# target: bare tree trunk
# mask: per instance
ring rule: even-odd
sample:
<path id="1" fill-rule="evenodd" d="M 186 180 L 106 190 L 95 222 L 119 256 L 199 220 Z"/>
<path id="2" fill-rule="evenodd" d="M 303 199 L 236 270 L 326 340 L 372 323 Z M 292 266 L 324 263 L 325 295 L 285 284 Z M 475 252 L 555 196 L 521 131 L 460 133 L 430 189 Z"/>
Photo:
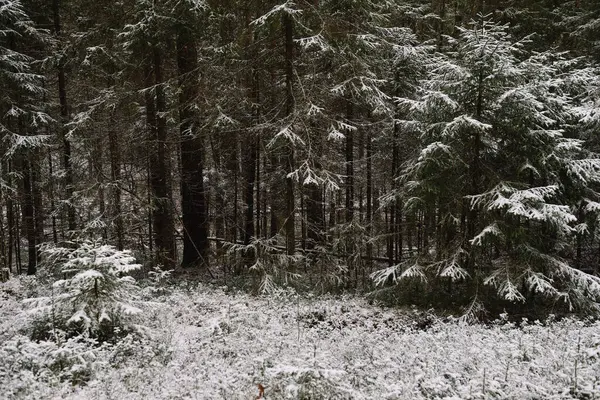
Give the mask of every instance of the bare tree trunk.
<path id="1" fill-rule="evenodd" d="M 36 236 L 33 203 L 32 186 L 31 161 L 27 154 L 18 154 L 16 157 L 18 168 L 21 171 L 22 177 L 20 188 L 22 203 L 21 211 L 22 213 L 23 224 L 28 244 L 28 260 L 27 275 L 34 275 L 37 270 Z"/>
<path id="2" fill-rule="evenodd" d="M 295 253 L 295 206 L 294 183 L 293 178 L 287 175 L 291 173 L 295 168 L 294 153 L 294 148 L 288 143 L 286 154 L 284 158 L 286 177 L 286 217 L 285 221 L 286 243 L 287 254 L 291 255 Z M 293 36 L 294 24 L 292 18 L 285 12 L 282 22 L 285 40 L 285 66 L 286 88 L 286 116 L 290 116 L 294 111 L 295 104 L 294 97 L 294 90 L 293 73 L 294 61 Z"/>
<path id="3" fill-rule="evenodd" d="M 4 206 L 3 201 L 5 196 L 2 190 L 0 190 L 0 262 L 3 268 L 8 268 L 10 272 L 11 267 L 8 263 L 7 244 L 7 238 L 6 234 L 7 228 L 5 228 L 4 219 Z"/>
<path id="4" fill-rule="evenodd" d="M 58 237 L 56 217 L 55 208 L 55 194 L 54 187 L 53 168 L 52 153 L 50 152 L 48 153 L 48 157 L 49 177 L 50 175 L 49 183 L 49 187 L 50 207 L 52 216 L 51 221 L 52 227 L 53 243 L 56 244 L 58 243 Z"/>
<path id="5" fill-rule="evenodd" d="M 324 239 L 324 220 L 325 220 L 323 204 L 323 189 L 316 184 L 311 184 L 308 189 L 308 197 L 306 202 L 307 214 L 307 228 L 308 248 L 311 249 L 318 245 L 322 244 Z"/>
<path id="6" fill-rule="evenodd" d="M 166 142 L 167 136 L 166 121 L 164 115 L 166 108 L 162 74 L 162 56 L 159 49 L 154 48 L 152 55 L 152 73 L 146 73 L 146 87 L 154 86 L 154 97 L 150 91 L 146 91 L 146 112 L 152 147 L 150 167 L 150 184 L 152 192 L 153 220 L 154 239 L 158 263 L 166 269 L 170 269 L 174 267 L 176 260 L 176 251 L 174 239 L 174 223 L 171 208 L 172 196 L 169 184 L 167 164 L 168 151 Z M 152 74 L 155 79 L 152 83 Z"/>
<path id="7" fill-rule="evenodd" d="M 245 177 L 245 191 L 244 195 L 245 209 L 244 236 L 243 240 L 246 245 L 250 243 L 252 237 L 256 235 L 254 220 L 254 192 L 256 176 L 257 156 L 257 141 L 255 136 L 251 131 L 246 133 L 244 140 L 243 166 Z M 253 76 L 252 81 L 252 96 L 256 107 L 258 107 L 259 93 L 258 83 Z M 256 123 L 258 110 L 254 110 L 255 115 L 254 119 Z M 250 259 L 253 258 L 253 254 L 246 254 Z"/>
<path id="8" fill-rule="evenodd" d="M 347 223 L 352 222 L 354 215 L 354 136 L 352 128 L 345 131 L 346 136 L 345 145 L 345 163 L 346 175 L 345 190 L 346 212 L 345 219 Z M 353 105 L 349 100 L 347 103 L 347 117 L 349 123 L 353 117 Z"/>
<path id="9" fill-rule="evenodd" d="M 181 201 L 183 225 L 183 252 L 182 267 L 189 267 L 200 265 L 208 266 L 208 252 L 209 248 L 208 235 L 208 221 L 206 201 L 204 186 L 204 164 L 203 139 L 200 130 L 200 119 L 196 110 L 195 103 L 198 93 L 198 58 L 195 41 L 192 32 L 185 28 L 180 28 L 177 39 L 177 60 L 180 91 L 179 100 L 181 163 Z"/>
<path id="10" fill-rule="evenodd" d="M 92 151 L 90 163 L 91 167 L 91 181 L 96 180 L 98 187 L 97 191 L 98 207 L 98 211 L 102 222 L 107 221 L 106 209 L 105 186 L 105 179 L 103 169 L 104 146 L 103 141 L 103 137 L 101 136 L 95 138 L 95 143 Z M 106 223 L 100 232 L 104 241 L 108 238 L 108 233 Z"/>
<path id="11" fill-rule="evenodd" d="M 68 229 L 73 232 L 76 228 L 76 218 L 74 205 L 71 203 L 73 199 L 73 193 L 74 177 L 71 158 L 71 144 L 66 135 L 66 131 L 65 126 L 68 122 L 69 116 L 66 87 L 65 71 L 64 66 L 64 61 L 61 59 L 58 64 L 58 86 L 61 121 L 61 133 L 63 144 L 63 167 L 65 171 L 65 200 L 69 205 L 67 211 Z M 61 32 L 60 9 L 60 0 L 53 0 L 52 4 L 53 10 L 53 15 L 54 33 L 58 38 Z"/>
<path id="12" fill-rule="evenodd" d="M 254 194 L 257 176 L 257 159 L 258 145 L 257 137 L 251 128 L 245 132 L 242 142 L 243 146 L 242 153 L 242 167 L 244 175 L 245 187 L 244 197 L 245 209 L 244 232 L 243 241 L 245 245 L 250 244 L 252 238 L 257 235 L 258 226 L 255 227 L 254 210 L 255 206 L 254 199 Z M 247 79 L 247 85 L 250 93 L 251 107 L 249 117 L 248 126 L 258 125 L 260 118 L 260 89 L 258 77 L 258 72 L 253 66 L 249 72 Z M 247 263 L 252 265 L 255 255 L 252 251 L 248 251 L 244 256 Z M 252 34 L 249 30 L 246 34 L 247 47 L 250 49 L 254 39 Z M 246 12 L 246 19 L 248 24 L 250 14 Z M 248 54 L 247 58 L 251 60 L 252 55 Z M 259 209 L 258 200 L 258 195 L 256 208 Z"/>
<path id="13" fill-rule="evenodd" d="M 31 166 L 32 180 L 32 187 L 33 205 L 35 229 L 36 243 L 38 247 L 36 247 L 36 263 L 39 264 L 41 255 L 39 247 L 40 244 L 44 243 L 45 239 L 44 226 L 45 214 L 44 212 L 41 183 L 41 168 L 40 163 L 41 159 L 41 152 L 39 149 L 35 149 L 32 154 L 32 162 Z"/>
<path id="14" fill-rule="evenodd" d="M 324 189 L 316 183 L 312 183 L 308 186 L 306 204 L 306 214 L 307 226 L 306 231 L 308 248 L 312 250 L 315 246 L 322 245 L 325 240 L 325 222 Z M 317 154 L 321 154 L 323 150 L 323 143 L 321 137 L 314 137 L 313 142 L 314 150 Z M 314 166 L 317 171 L 322 170 L 322 166 L 317 156 Z"/>
<path id="15" fill-rule="evenodd" d="M 124 246 L 123 239 L 123 221 L 121 201 L 121 191 L 120 187 L 121 183 L 121 156 L 119 139 L 117 131 L 114 128 L 114 117 L 112 113 L 109 122 L 108 136 L 109 144 L 111 179 L 112 183 L 110 193 L 110 202 L 112 203 L 110 209 L 110 218 L 114 227 L 116 239 L 116 245 L 118 250 L 123 250 Z"/>
<path id="16" fill-rule="evenodd" d="M 236 134 L 234 151 L 233 164 L 234 195 L 233 204 L 233 219 L 231 228 L 232 242 L 237 243 L 239 237 L 238 233 L 239 229 L 239 217 L 238 213 L 239 191 L 239 169 L 240 169 L 238 145 L 239 136 L 240 135 Z"/>
<path id="17" fill-rule="evenodd" d="M 13 243 L 15 251 L 15 258 L 16 270 L 18 274 L 22 273 L 21 245 L 21 227 L 19 222 L 19 218 L 18 216 L 20 211 L 20 207 L 18 203 L 16 203 L 14 209 L 13 221 L 14 223 L 14 235 L 13 237 L 14 243 Z"/>
<path id="18" fill-rule="evenodd" d="M 148 248 L 151 255 L 154 250 L 154 228 L 153 230 L 154 221 L 153 214 L 154 216 L 153 207 L 153 196 L 151 188 L 151 167 L 152 157 L 149 157 L 147 161 L 146 175 L 147 191 L 147 196 L 148 214 L 147 218 L 148 232 Z M 152 102 L 152 112 L 155 117 L 154 104 L 151 96 L 150 99 Z M 147 112 L 150 116 L 150 110 L 147 104 Z M 148 147 L 152 147 L 152 143 L 150 143 Z"/>
<path id="19" fill-rule="evenodd" d="M 366 186 L 366 222 L 368 234 L 369 237 L 373 237 L 373 209 L 372 200 L 373 196 L 372 157 L 372 143 L 371 134 L 367 132 L 366 139 L 367 179 Z M 370 267 L 372 266 L 373 246 L 370 240 L 367 244 L 367 261 Z"/>
<path id="20" fill-rule="evenodd" d="M 261 191 L 262 196 L 262 233 L 264 238 L 268 238 L 271 233 L 268 226 L 268 204 L 267 200 L 268 196 L 267 195 L 268 191 L 266 182 L 264 182 L 263 187 Z M 262 158 L 263 162 L 263 166 L 262 170 L 264 171 L 268 171 L 268 158 L 265 151 Z M 262 148 L 262 141 L 259 141 L 259 149 Z M 259 158 L 258 162 L 260 163 L 260 152 L 259 154 Z M 263 171 L 263 176 L 266 174 Z"/>
<path id="21" fill-rule="evenodd" d="M 255 170 L 256 169 L 255 183 L 256 195 L 256 210 L 255 235 L 257 238 L 260 237 L 264 228 L 261 229 L 261 168 L 260 145 L 260 138 L 258 134 L 255 140 L 256 156 Z M 257 116 L 257 123 L 259 119 Z"/>

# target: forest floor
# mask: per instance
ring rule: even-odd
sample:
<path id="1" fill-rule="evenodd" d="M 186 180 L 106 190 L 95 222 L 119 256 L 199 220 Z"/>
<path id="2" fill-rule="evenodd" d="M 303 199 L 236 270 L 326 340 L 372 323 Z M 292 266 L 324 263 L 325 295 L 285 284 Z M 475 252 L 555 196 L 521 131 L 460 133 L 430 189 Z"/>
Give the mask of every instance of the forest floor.
<path id="1" fill-rule="evenodd" d="M 600 399 L 600 324 L 566 319 L 558 322 L 544 323 L 470 325 L 451 319 L 444 322 L 415 311 L 383 308 L 358 297 L 313 297 L 284 292 L 267 297 L 258 297 L 203 285 L 191 288 L 170 288 L 151 294 L 153 302 L 143 317 L 148 330 L 144 337 L 128 336 L 116 343 L 100 345 L 76 339 L 60 343 L 29 340 L 27 336 L 28 319 L 23 302 L 23 297 L 35 295 L 35 285 L 25 279 L 14 279 L 0 285 L 0 399 L 202 399 L 253 400 L 259 396 L 259 385 L 263 386 L 265 399 Z"/>

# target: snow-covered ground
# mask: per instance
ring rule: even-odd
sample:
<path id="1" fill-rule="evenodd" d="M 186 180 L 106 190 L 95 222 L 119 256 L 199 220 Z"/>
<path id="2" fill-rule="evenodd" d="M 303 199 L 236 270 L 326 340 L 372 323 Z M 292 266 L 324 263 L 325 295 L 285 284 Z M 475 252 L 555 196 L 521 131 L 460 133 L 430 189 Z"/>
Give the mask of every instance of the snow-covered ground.
<path id="1" fill-rule="evenodd" d="M 114 345 L 95 346 L 84 341 L 73 340 L 59 344 L 52 342 L 31 342 L 23 333 L 28 321 L 23 312 L 22 293 L 34 294 L 36 287 L 22 280 L 0 284 L 0 398 L 55 399 L 237 399 L 252 400 L 259 395 L 258 384 L 264 386 L 264 399 L 600 399 L 600 323 L 590 324 L 569 320 L 547 324 L 529 324 L 519 328 L 504 324 L 487 326 L 425 320 L 406 310 L 384 309 L 359 298 L 314 298 L 287 293 L 266 297 L 227 293 L 223 290 L 206 286 L 173 290 L 155 299 L 158 305 L 145 315 L 151 329 L 146 339 L 126 338 Z"/>

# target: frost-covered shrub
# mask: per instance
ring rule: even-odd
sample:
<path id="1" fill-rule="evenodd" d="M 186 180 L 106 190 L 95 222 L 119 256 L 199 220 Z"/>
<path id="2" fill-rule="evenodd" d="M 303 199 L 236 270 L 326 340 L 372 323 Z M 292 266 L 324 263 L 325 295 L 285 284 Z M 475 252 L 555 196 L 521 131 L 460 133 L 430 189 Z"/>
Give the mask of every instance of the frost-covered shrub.
<path id="1" fill-rule="evenodd" d="M 0 357 L 3 361 L 0 367 L 0 381 L 7 382 L 20 376 L 33 375 L 39 381 L 52 382 L 56 380 L 67 381 L 76 384 L 87 381 L 91 375 L 96 356 L 92 349 L 96 343 L 91 339 L 87 339 L 80 336 L 68 339 L 61 343 L 54 341 L 43 341 L 35 342 L 24 336 L 18 335 L 3 343 L 0 349 Z M 16 387 L 13 393 L 4 393 L 5 395 L 18 397 L 24 388 Z"/>
<path id="2" fill-rule="evenodd" d="M 136 323 L 136 315 L 141 313 L 140 289 L 134 278 L 127 274 L 141 268 L 129 251 L 120 251 L 111 246 L 97 244 L 90 242 L 83 242 L 73 249 L 61 247 L 44 247 L 43 254 L 46 260 L 52 260 L 52 267 L 61 272 L 62 278 L 52 283 L 50 295 L 26 300 L 33 308 L 28 312 L 34 319 L 32 337 L 37 338 L 56 336 L 56 332 L 63 331 L 70 337 L 80 334 L 103 341 L 131 332 L 139 331 L 139 327 Z"/>
<path id="3" fill-rule="evenodd" d="M 296 254 L 292 255 L 288 255 L 284 249 L 277 245 L 277 238 L 268 239 L 253 238 L 248 245 L 233 244 L 229 244 L 228 254 L 238 273 L 244 272 L 244 268 L 259 278 L 257 286 L 260 293 L 273 293 L 278 290 L 279 286 L 288 284 L 291 281 L 298 278 L 298 274 L 294 272 L 297 266 L 303 258 L 301 255 Z"/>
<path id="4" fill-rule="evenodd" d="M 160 266 L 156 266 L 147 272 L 147 278 L 142 282 L 144 297 L 147 298 L 152 298 L 158 296 L 162 296 L 166 295 L 170 293 L 170 287 L 172 282 L 168 281 L 173 271 L 174 270 L 164 270 L 159 267 Z"/>
<path id="5" fill-rule="evenodd" d="M 352 391 L 344 386 L 344 381 L 347 377 L 344 371 L 313 368 L 300 368 L 288 366 L 290 367 L 279 367 L 272 371 L 274 375 L 272 382 L 269 386 L 271 389 L 271 396 L 275 395 L 275 398 L 306 400 L 330 400 L 337 399 L 339 400 L 352 399 Z"/>

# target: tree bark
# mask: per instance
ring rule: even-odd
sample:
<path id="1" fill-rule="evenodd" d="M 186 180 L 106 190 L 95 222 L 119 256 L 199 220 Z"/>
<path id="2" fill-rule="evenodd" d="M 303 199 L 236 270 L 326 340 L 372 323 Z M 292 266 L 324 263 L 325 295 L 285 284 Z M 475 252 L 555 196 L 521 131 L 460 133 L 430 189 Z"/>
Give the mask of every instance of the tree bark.
<path id="1" fill-rule="evenodd" d="M 146 76 L 146 87 L 154 86 L 154 97 L 149 89 L 146 93 L 146 113 L 152 148 L 150 163 L 150 183 L 152 194 L 152 213 L 155 249 L 158 263 L 164 268 L 169 269 L 174 267 L 176 260 L 176 251 L 174 239 L 174 223 L 171 208 L 172 196 L 171 189 L 169 185 L 167 163 L 168 152 L 166 140 L 167 136 L 166 121 L 164 115 L 166 107 L 162 75 L 162 55 L 159 49 L 153 48 L 151 66 Z"/>
<path id="2" fill-rule="evenodd" d="M 66 134 L 66 130 L 65 126 L 68 122 L 69 116 L 66 87 L 66 83 L 64 61 L 60 59 L 58 65 L 58 86 L 60 110 L 61 121 L 61 134 L 63 145 L 63 167 L 65 171 L 65 200 L 68 205 L 67 214 L 68 228 L 70 232 L 76 230 L 76 220 L 75 209 L 71 202 L 73 201 L 74 179 L 71 156 L 71 144 Z M 55 35 L 59 37 L 61 32 L 60 9 L 60 0 L 53 0 L 52 4 L 53 12 L 53 22 Z"/>
<path id="3" fill-rule="evenodd" d="M 35 149 L 32 153 L 31 171 L 32 177 L 32 185 L 33 207 L 34 214 L 35 234 L 37 247 L 36 248 L 36 263 L 39 264 L 41 255 L 39 245 L 45 242 L 44 223 L 45 217 L 41 184 L 41 166 L 40 168 L 41 153 L 40 149 Z"/>
<path id="4" fill-rule="evenodd" d="M 373 184 L 372 153 L 372 144 L 371 133 L 366 133 L 366 159 L 367 167 L 366 197 L 366 224 L 369 237 L 373 237 L 373 206 L 372 202 L 373 194 Z M 370 268 L 372 265 L 371 259 L 373 256 L 373 246 L 370 240 L 367 244 L 367 257 Z"/>
<path id="5" fill-rule="evenodd" d="M 346 214 L 345 219 L 347 223 L 352 222 L 354 215 L 354 134 L 352 129 L 346 129 L 345 152 L 346 179 L 345 185 L 346 193 L 345 197 L 346 203 Z M 349 100 L 347 103 L 347 118 L 349 124 L 353 116 L 353 105 Z"/>
<path id="6" fill-rule="evenodd" d="M 111 178 L 112 183 L 110 193 L 110 200 L 111 204 L 110 213 L 110 217 L 113 225 L 116 238 L 116 245 L 118 250 L 123 250 L 124 246 L 123 239 L 123 218 L 121 214 L 122 212 L 120 183 L 121 179 L 121 155 L 119 146 L 120 146 L 118 134 L 114 127 L 114 119 L 111 113 L 110 120 L 110 124 L 108 132 Z"/>
<path id="7" fill-rule="evenodd" d="M 179 99 L 180 135 L 181 163 L 181 201 L 183 229 L 183 257 L 181 265 L 185 268 L 201 265 L 207 266 L 209 245 L 208 238 L 208 222 L 206 200 L 204 185 L 204 165 L 203 140 L 200 130 L 200 120 L 196 106 L 196 99 L 198 95 L 198 58 L 196 45 L 192 32 L 185 28 L 180 28 L 177 38 L 177 62 L 180 91 Z"/>
<path id="8" fill-rule="evenodd" d="M 23 223 L 28 244 L 28 260 L 27 275 L 34 275 L 37 271 L 37 265 L 36 236 L 32 186 L 33 186 L 31 166 L 31 161 L 27 154 L 20 154 L 17 157 L 22 175 L 21 193 L 22 203 L 21 211 L 22 213 Z"/>
<path id="9" fill-rule="evenodd" d="M 296 211 L 295 206 L 294 183 L 293 178 L 288 175 L 295 169 L 294 150 L 291 144 L 287 144 L 286 155 L 284 158 L 286 177 L 286 217 L 285 221 L 286 243 L 287 254 L 292 256 L 295 252 L 295 215 Z M 292 19 L 286 12 L 282 18 L 285 41 L 285 63 L 286 97 L 286 116 L 290 117 L 294 111 L 295 104 L 294 97 L 294 84 L 293 73 L 294 61 L 293 36 L 294 24 Z"/>

